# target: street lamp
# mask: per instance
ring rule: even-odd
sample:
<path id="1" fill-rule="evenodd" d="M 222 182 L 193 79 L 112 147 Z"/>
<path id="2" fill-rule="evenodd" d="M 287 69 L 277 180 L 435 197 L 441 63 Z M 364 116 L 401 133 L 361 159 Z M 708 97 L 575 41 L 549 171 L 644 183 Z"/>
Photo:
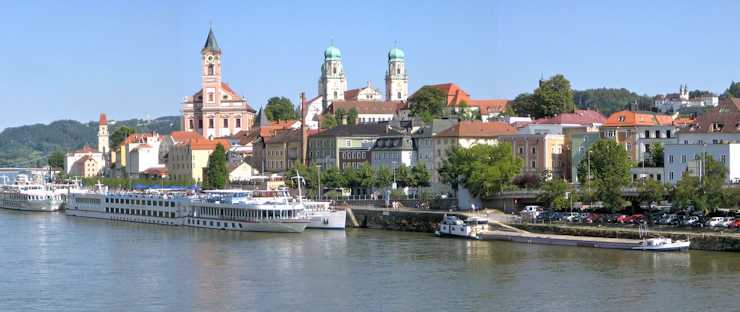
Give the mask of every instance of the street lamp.
<path id="1" fill-rule="evenodd" d="M 393 173 L 393 183 L 392 188 L 395 189 L 396 187 L 396 167 L 397 163 L 396 161 L 392 161 Z"/>

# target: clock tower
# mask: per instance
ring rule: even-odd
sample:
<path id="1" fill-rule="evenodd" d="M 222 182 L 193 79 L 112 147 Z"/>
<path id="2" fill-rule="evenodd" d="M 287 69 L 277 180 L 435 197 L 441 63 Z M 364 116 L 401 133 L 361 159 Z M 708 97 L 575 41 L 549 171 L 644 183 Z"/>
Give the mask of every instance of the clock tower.
<path id="1" fill-rule="evenodd" d="M 213 30 L 209 29 L 206 41 L 201 51 L 201 88 L 191 96 L 187 96 L 182 104 L 182 130 L 187 131 L 194 131 L 207 138 L 231 136 L 243 130 L 250 129 L 254 120 L 255 110 L 250 107 L 245 98 L 236 93 L 228 84 L 222 81 L 222 52 L 216 40 Z"/>

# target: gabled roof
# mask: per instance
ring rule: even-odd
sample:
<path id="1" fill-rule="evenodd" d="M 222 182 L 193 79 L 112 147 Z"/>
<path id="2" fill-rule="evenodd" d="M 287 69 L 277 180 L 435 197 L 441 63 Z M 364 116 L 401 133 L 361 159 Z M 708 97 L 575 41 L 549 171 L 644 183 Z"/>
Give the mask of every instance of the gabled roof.
<path id="1" fill-rule="evenodd" d="M 395 114 L 404 103 L 400 101 L 369 101 L 347 100 L 337 100 L 332 102 L 330 110 L 334 114 L 338 109 L 342 109 L 346 112 L 349 112 L 353 107 L 357 110 L 359 114 Z"/>
<path id="2" fill-rule="evenodd" d="M 507 99 L 490 99 L 482 100 L 470 99 L 467 104 L 471 107 L 479 107 L 479 111 L 484 115 L 489 114 L 499 113 L 504 111 L 506 107 L 511 101 Z"/>
<path id="3" fill-rule="evenodd" d="M 214 34 L 211 28 L 209 31 L 206 41 L 202 50 L 203 51 L 209 51 L 216 52 L 220 53 L 221 51 Z"/>
<path id="4" fill-rule="evenodd" d="M 89 153 L 95 153 L 98 151 L 87 145 L 84 146 L 84 147 L 75 151 L 74 153 L 78 154 Z"/>
<path id="5" fill-rule="evenodd" d="M 447 95 L 447 106 L 455 106 L 459 104 L 463 100 L 470 103 L 470 96 L 467 92 L 462 89 L 457 85 L 453 83 L 445 83 L 441 84 L 429 85 L 429 86 L 440 90 Z"/>
<path id="6" fill-rule="evenodd" d="M 302 129 L 288 129 L 286 130 L 278 131 L 273 136 L 262 138 L 266 144 L 276 143 L 297 142 L 302 142 Z"/>
<path id="7" fill-rule="evenodd" d="M 215 139 L 211 140 L 201 137 L 189 140 L 187 144 L 190 145 L 192 150 L 214 150 L 218 144 L 221 144 L 227 151 L 230 147 L 230 142 L 226 139 Z"/>
<path id="8" fill-rule="evenodd" d="M 653 113 L 641 112 L 637 112 L 626 110 L 624 111 L 616 112 L 609 116 L 604 126 L 609 127 L 624 127 L 647 126 L 670 126 L 673 124 L 673 120 L 672 116 Z"/>
<path id="9" fill-rule="evenodd" d="M 466 137 L 481 138 L 496 137 L 502 135 L 518 133 L 515 127 L 503 122 L 498 122 L 466 121 L 462 121 L 444 130 L 437 134 L 437 137 Z"/>
<path id="10" fill-rule="evenodd" d="M 682 129 L 681 133 L 740 133 L 740 99 L 736 98 L 731 98 L 724 100 L 716 107 L 708 111 L 696 118 L 695 122 L 687 129 Z"/>
<path id="11" fill-rule="evenodd" d="M 592 110 L 577 110 L 573 113 L 562 113 L 556 116 L 545 118 L 536 119 L 533 124 L 576 124 L 580 125 L 603 124 L 607 122 L 607 118 L 600 113 Z"/>

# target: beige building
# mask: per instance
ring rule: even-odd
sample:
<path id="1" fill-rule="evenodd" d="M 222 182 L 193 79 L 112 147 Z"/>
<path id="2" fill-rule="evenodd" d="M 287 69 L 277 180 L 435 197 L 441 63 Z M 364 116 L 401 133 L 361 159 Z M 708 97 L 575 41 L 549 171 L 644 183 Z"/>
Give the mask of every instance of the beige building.
<path id="1" fill-rule="evenodd" d="M 89 146 L 86 146 L 81 149 L 67 154 L 65 158 L 65 171 L 69 176 L 90 177 L 101 175 L 105 164 L 102 153 L 98 152 Z"/>
<path id="2" fill-rule="evenodd" d="M 433 156 L 434 167 L 430 170 L 432 174 L 432 184 L 441 183 L 438 171 L 441 168 L 443 160 L 447 158 L 447 151 L 456 146 L 467 148 L 479 144 L 496 145 L 502 135 L 516 134 L 516 129 L 507 123 L 499 122 L 462 121 L 440 132 L 435 136 L 432 137 L 434 151 Z"/>
<path id="3" fill-rule="evenodd" d="M 564 143 L 564 135 L 558 134 L 519 134 L 513 135 L 503 136 L 499 138 L 502 142 L 508 142 L 512 144 L 513 152 L 524 161 L 523 174 L 540 175 L 546 171 L 550 171 L 553 178 L 564 178 L 565 174 L 564 170 L 565 158 L 569 156 L 563 155 Z"/>
<path id="4" fill-rule="evenodd" d="M 237 133 L 244 129 L 250 129 L 253 125 L 256 111 L 248 105 L 247 101 L 230 88 L 221 78 L 221 59 L 222 53 L 211 30 L 210 30 L 205 44 L 201 52 L 202 56 L 201 60 L 202 86 L 194 95 L 186 97 L 182 105 L 182 129 L 196 132 L 200 135 L 208 138 L 229 136 Z"/>
<path id="5" fill-rule="evenodd" d="M 178 181 L 185 181 L 192 180 L 198 182 L 203 182 L 203 169 L 207 167 L 209 157 L 219 143 L 227 150 L 231 147 L 227 139 L 215 139 L 211 140 L 201 137 L 190 139 L 185 142 L 176 144 L 171 148 L 167 158 L 167 169 L 170 179 Z"/>

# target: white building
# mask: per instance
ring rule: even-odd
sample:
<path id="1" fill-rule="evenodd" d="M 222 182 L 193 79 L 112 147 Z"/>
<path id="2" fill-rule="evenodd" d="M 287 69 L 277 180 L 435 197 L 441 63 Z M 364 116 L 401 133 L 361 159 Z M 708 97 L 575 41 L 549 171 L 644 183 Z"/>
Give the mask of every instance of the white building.
<path id="1" fill-rule="evenodd" d="M 371 164 L 373 168 L 385 167 L 394 170 L 403 165 L 410 167 L 414 166 L 415 164 L 416 157 L 411 136 L 403 134 L 395 134 L 393 135 L 383 136 L 377 139 L 371 151 Z"/>
<path id="2" fill-rule="evenodd" d="M 685 85 L 681 85 L 678 93 L 672 93 L 664 96 L 662 95 L 657 96 L 654 103 L 656 108 L 661 112 L 676 112 L 685 107 L 712 107 L 717 106 L 719 102 L 719 98 L 713 95 L 690 98 L 688 87 Z"/>
<path id="3" fill-rule="evenodd" d="M 664 145 L 664 180 L 668 183 L 675 184 L 679 182 L 684 173 L 694 176 L 700 176 L 702 171 L 702 163 L 701 156 L 705 153 L 709 156 L 725 165 L 728 171 L 726 182 L 729 183 L 740 181 L 740 144 L 734 143 L 732 144 L 668 144 Z"/>
<path id="4" fill-rule="evenodd" d="M 65 161 L 65 170 L 66 174 L 74 176 L 87 177 L 97 176 L 102 174 L 105 163 L 103 153 L 97 151 L 89 146 L 86 146 L 81 149 L 75 151 L 71 153 L 66 154 Z"/>

